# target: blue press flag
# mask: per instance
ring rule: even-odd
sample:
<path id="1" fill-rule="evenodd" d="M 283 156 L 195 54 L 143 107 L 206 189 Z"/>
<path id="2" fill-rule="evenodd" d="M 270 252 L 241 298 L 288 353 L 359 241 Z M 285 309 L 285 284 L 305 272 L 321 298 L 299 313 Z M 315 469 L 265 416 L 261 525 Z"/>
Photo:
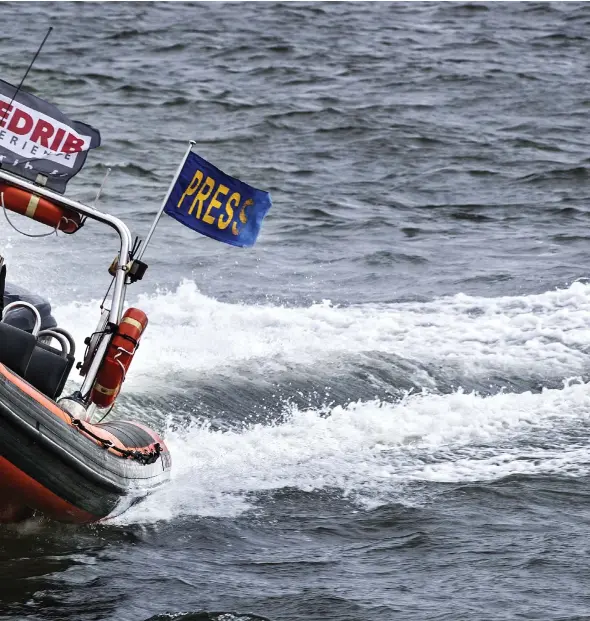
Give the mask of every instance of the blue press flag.
<path id="1" fill-rule="evenodd" d="M 177 178 L 163 211 L 188 227 L 204 235 L 225 243 L 241 247 L 248 247 L 254 245 L 260 230 L 262 221 L 272 204 L 269 193 L 256 189 L 241 181 L 226 174 L 196 154 L 190 151 Z"/>

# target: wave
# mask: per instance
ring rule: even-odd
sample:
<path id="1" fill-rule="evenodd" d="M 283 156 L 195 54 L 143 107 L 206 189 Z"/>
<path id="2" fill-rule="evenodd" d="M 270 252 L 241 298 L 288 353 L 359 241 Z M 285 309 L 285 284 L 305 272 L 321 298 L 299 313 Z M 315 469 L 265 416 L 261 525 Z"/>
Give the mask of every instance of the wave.
<path id="1" fill-rule="evenodd" d="M 147 312 L 151 321 L 127 381 L 123 410 L 154 410 L 166 431 L 174 462 L 172 484 L 118 519 L 118 523 L 159 521 L 186 515 L 236 516 L 258 505 L 263 496 L 288 487 L 308 492 L 327 489 L 369 507 L 388 502 L 413 502 L 420 484 L 493 480 L 516 474 L 588 475 L 589 454 L 584 431 L 590 412 L 589 383 L 562 380 L 586 374 L 590 346 L 590 285 L 583 283 L 535 295 L 488 298 L 459 295 L 422 302 L 336 306 L 325 300 L 304 308 L 220 302 L 202 294 L 193 281 L 184 281 L 174 290 L 141 295 L 132 302 Z M 73 326 L 78 341 L 90 331 L 96 318 L 96 305 L 73 303 L 54 310 L 62 326 Z M 346 389 L 336 402 L 329 395 L 308 408 L 294 397 L 305 388 L 296 381 L 299 373 L 309 389 L 322 393 L 331 373 Z M 274 398 L 264 404 L 264 416 L 252 416 L 259 393 L 243 400 L 240 386 L 260 386 L 266 381 Z M 395 368 L 404 390 L 376 399 L 369 397 L 377 376 L 399 388 L 390 368 Z M 199 407 L 201 390 L 210 396 L 210 409 Z M 174 405 L 185 395 L 188 405 L 182 412 Z M 478 390 L 460 388 L 478 380 Z M 486 383 L 496 386 L 484 395 Z"/>
<path id="2" fill-rule="evenodd" d="M 150 392 L 171 385 L 198 384 L 199 377 L 228 376 L 236 369 L 250 368 L 253 376 L 287 370 L 296 364 L 310 368 L 330 364 L 343 355 L 349 358 L 372 352 L 408 361 L 421 368 L 438 369 L 441 377 L 450 373 L 462 377 L 483 378 L 493 376 L 507 379 L 523 378 L 535 382 L 584 375 L 588 368 L 590 305 L 590 285 L 577 281 L 567 288 L 534 295 L 491 298 L 457 295 L 432 301 L 358 305 L 342 307 L 325 300 L 304 308 L 221 302 L 202 294 L 194 282 L 185 280 L 174 290 L 142 295 L 130 302 L 146 311 L 150 322 L 126 384 L 128 390 Z M 79 343 L 93 330 L 98 317 L 98 303 L 76 303 L 55 307 L 54 313 L 60 324 L 72 330 Z"/>
<path id="3" fill-rule="evenodd" d="M 167 438 L 173 457 L 173 478 L 171 484 L 115 520 L 116 524 L 149 523 L 190 515 L 234 517 L 257 506 L 261 495 L 288 488 L 309 492 L 334 489 L 340 495 L 364 506 L 374 507 L 382 504 L 416 502 L 416 483 L 462 483 L 493 480 L 516 474 L 558 474 L 570 476 L 584 476 L 590 473 L 587 437 L 583 430 L 590 416 L 589 384 L 571 383 L 560 389 L 545 390 L 540 393 L 501 394 L 485 397 L 460 391 L 449 395 L 420 394 L 407 396 L 398 403 L 375 401 L 353 403 L 328 410 L 293 410 L 287 420 L 273 424 L 256 424 L 225 431 L 213 430 L 207 422 L 187 428 L 168 429 Z"/>

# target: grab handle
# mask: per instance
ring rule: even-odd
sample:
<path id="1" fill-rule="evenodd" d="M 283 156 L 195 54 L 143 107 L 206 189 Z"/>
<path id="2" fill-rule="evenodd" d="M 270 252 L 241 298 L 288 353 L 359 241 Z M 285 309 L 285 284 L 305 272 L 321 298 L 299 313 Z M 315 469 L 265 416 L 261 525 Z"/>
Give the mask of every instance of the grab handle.
<path id="1" fill-rule="evenodd" d="M 5 306 L 2 313 L 2 322 L 5 318 L 9 311 L 15 308 L 19 307 L 23 307 L 27 308 L 34 314 L 35 318 L 35 323 L 32 332 L 33 336 L 37 337 L 41 326 L 41 318 L 40 314 L 38 310 L 33 304 L 23 301 L 15 301 Z"/>
<path id="2" fill-rule="evenodd" d="M 73 337 L 68 331 L 63 328 L 57 326 L 51 329 L 51 331 L 59 334 L 66 338 L 69 344 L 68 354 L 74 356 L 76 347 L 75 346 L 75 342 Z M 43 330 L 39 335 L 43 334 Z"/>
<path id="3" fill-rule="evenodd" d="M 61 347 L 61 357 L 66 359 L 70 351 L 69 342 L 65 335 L 51 329 L 46 329 L 41 331 L 40 330 L 38 337 L 40 339 L 44 337 L 48 337 L 53 338 L 59 342 Z"/>

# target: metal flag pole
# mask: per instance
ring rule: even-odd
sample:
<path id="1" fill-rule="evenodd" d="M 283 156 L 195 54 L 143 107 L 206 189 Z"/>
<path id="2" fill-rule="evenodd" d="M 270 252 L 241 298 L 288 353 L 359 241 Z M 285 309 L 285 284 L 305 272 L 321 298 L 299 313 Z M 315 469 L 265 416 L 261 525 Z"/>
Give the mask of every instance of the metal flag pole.
<path id="1" fill-rule="evenodd" d="M 174 186 L 187 159 L 192 149 L 195 145 L 197 141 L 190 140 L 186 151 L 171 182 L 167 192 L 163 200 L 160 208 L 152 224 L 150 229 L 137 254 L 134 258 L 137 261 L 141 261 L 148 244 L 163 213 L 168 200 L 172 192 Z"/>

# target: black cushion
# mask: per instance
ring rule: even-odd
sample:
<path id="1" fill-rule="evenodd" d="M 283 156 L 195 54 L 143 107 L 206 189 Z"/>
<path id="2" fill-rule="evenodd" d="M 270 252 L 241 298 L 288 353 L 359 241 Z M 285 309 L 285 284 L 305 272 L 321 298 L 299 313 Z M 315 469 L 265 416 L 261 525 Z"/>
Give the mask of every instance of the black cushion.
<path id="1" fill-rule="evenodd" d="M 36 338 L 30 333 L 5 323 L 0 323 L 0 362 L 22 377 L 24 377 L 30 362 L 36 343 Z"/>
<path id="2" fill-rule="evenodd" d="M 37 342 L 34 348 L 24 379 L 48 397 L 55 400 L 62 392 L 74 362 L 74 356 L 69 355 L 65 358 L 60 351 L 44 343 Z"/>

